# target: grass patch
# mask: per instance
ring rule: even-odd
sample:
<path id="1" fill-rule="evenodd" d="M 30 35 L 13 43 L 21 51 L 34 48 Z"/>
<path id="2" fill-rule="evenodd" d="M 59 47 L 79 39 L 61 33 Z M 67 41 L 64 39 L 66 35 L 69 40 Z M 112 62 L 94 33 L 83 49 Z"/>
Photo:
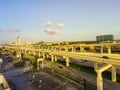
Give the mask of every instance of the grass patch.
<path id="1" fill-rule="evenodd" d="M 70 67 L 71 67 L 78 70 L 88 73 L 93 75 L 97 75 L 95 71 L 94 72 L 94 68 L 89 66 L 79 65 L 74 62 L 72 63 L 70 63 Z M 111 80 L 111 72 L 107 71 L 104 71 L 102 74 L 103 78 L 110 80 Z M 57 63 L 64 65 L 67 63 L 64 61 L 59 61 L 61 60 L 57 61 Z M 120 75 L 118 73 L 117 76 L 117 82 L 120 83 Z"/>
<path id="2" fill-rule="evenodd" d="M 30 59 L 25 57 L 23 57 L 21 58 L 25 61 L 30 61 Z"/>
<path id="3" fill-rule="evenodd" d="M 78 83 L 82 85 L 87 89 L 85 90 L 97 90 L 96 87 L 86 82 L 82 82 L 84 81 L 71 75 L 67 73 L 60 71 L 56 69 L 54 69 L 54 73 L 56 73 L 60 75 L 60 76 L 64 76 L 64 77 L 68 78 L 68 79 Z M 51 68 L 45 68 L 48 69 L 50 72 L 51 70 Z"/>
<path id="4" fill-rule="evenodd" d="M 94 72 L 94 68 L 92 67 L 87 66 L 79 65 L 75 63 L 70 63 L 70 67 L 71 67 L 78 70 L 82 71 L 87 73 L 96 75 L 96 72 Z M 57 61 L 57 63 L 64 65 L 66 65 L 66 62 L 64 61 Z"/>
<path id="5" fill-rule="evenodd" d="M 25 62 L 21 61 L 20 62 L 14 63 L 14 67 L 23 67 L 25 64 Z"/>

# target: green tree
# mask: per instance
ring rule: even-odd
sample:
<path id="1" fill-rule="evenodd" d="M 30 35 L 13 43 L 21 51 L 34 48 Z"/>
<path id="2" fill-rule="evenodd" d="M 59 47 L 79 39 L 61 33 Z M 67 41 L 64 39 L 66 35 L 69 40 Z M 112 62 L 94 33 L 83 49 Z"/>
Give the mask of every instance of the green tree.
<path id="1" fill-rule="evenodd" d="M 32 65 L 34 70 L 38 69 L 37 68 L 37 60 L 35 59 L 34 58 L 31 62 Z"/>
<path id="2" fill-rule="evenodd" d="M 14 57 L 16 55 L 16 51 L 14 51 L 13 53 Z"/>

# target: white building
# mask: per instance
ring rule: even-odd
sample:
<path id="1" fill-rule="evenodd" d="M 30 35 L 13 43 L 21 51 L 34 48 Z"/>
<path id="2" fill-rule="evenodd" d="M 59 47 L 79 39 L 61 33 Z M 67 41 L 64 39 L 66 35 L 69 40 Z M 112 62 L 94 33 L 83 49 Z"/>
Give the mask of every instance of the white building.
<path id="1" fill-rule="evenodd" d="M 21 45 L 21 39 L 18 35 L 16 43 L 17 45 Z"/>

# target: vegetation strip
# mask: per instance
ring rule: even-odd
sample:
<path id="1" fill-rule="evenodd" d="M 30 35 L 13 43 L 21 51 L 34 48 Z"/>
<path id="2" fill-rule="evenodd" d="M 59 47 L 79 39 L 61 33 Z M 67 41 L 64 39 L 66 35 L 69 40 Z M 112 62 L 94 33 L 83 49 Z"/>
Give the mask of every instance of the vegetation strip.
<path id="1" fill-rule="evenodd" d="M 86 86 L 86 90 L 96 90 L 96 87 L 87 82 L 86 83 L 82 82 L 84 81 L 80 79 L 72 76 L 69 74 L 61 71 L 57 69 L 54 69 L 54 73 L 56 73 L 65 77 L 75 82 L 84 86 L 85 88 Z M 47 67 L 46 69 L 51 70 L 53 69 Z"/>
<path id="2" fill-rule="evenodd" d="M 79 65 L 75 63 L 70 63 L 70 67 L 71 67 L 78 70 L 88 73 L 93 75 L 97 75 L 95 71 L 94 73 L 94 68 L 89 66 Z M 103 74 L 103 78 L 110 80 L 111 80 L 111 72 L 107 71 L 104 71 Z M 65 61 L 59 61 L 61 60 L 57 61 L 57 63 L 64 65 L 65 65 Z M 117 76 L 117 82 L 120 83 L 120 75 L 118 73 Z"/>

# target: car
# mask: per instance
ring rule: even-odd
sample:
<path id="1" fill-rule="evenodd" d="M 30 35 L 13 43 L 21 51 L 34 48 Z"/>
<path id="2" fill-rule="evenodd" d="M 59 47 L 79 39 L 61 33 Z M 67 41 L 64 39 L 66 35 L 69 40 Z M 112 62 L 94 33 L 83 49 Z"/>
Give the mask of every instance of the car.
<path id="1" fill-rule="evenodd" d="M 110 59 L 109 58 L 108 56 L 102 56 L 102 58 L 106 59 Z"/>
<path id="2" fill-rule="evenodd" d="M 57 66 L 61 69 L 63 69 L 63 67 L 61 66 Z"/>
<path id="3" fill-rule="evenodd" d="M 11 59 L 6 60 L 9 62 L 10 62 L 14 61 Z"/>

